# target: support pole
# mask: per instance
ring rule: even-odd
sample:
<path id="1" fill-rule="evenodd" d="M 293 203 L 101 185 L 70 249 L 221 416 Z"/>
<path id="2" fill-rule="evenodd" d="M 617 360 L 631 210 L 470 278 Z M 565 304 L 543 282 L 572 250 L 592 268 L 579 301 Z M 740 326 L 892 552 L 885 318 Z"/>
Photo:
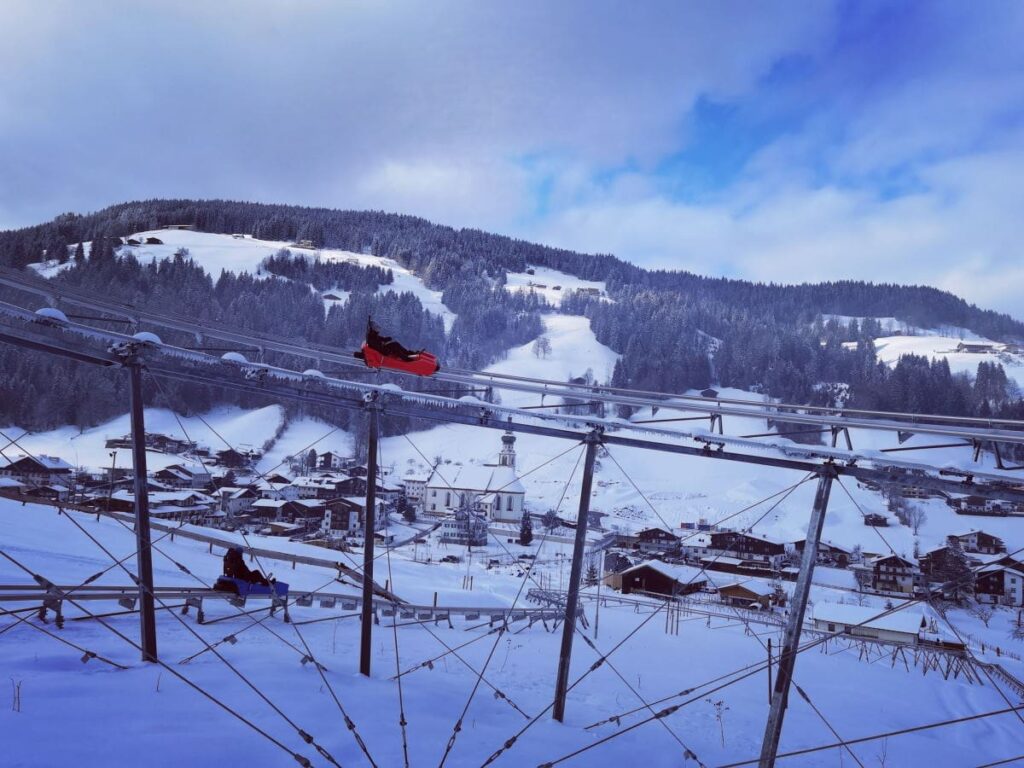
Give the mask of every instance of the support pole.
<path id="1" fill-rule="evenodd" d="M 157 646 L 153 584 L 151 539 L 148 498 L 144 413 L 143 408 L 141 367 L 137 362 L 128 365 L 130 380 L 130 400 L 135 506 L 135 526 L 137 545 L 137 579 L 139 590 L 140 636 L 143 661 L 157 662 Z"/>
<path id="2" fill-rule="evenodd" d="M 374 396 L 368 403 L 369 417 L 365 515 L 364 516 L 364 542 L 361 625 L 360 672 L 366 676 L 370 676 L 371 662 L 371 650 L 373 619 L 373 580 L 376 497 L 375 493 L 377 477 L 378 425 L 379 405 Z"/>
<path id="3" fill-rule="evenodd" d="M 811 517 L 804 546 L 800 571 L 795 587 L 788 620 L 784 633 L 782 646 L 777 657 L 777 672 L 759 762 L 759 768 L 774 768 L 795 661 L 821 535 L 832 483 L 836 473 L 832 466 L 826 466 L 820 474 Z"/>
<path id="4" fill-rule="evenodd" d="M 594 467 L 597 449 L 600 443 L 600 434 L 595 430 L 586 437 L 586 451 L 573 552 L 566 603 L 562 637 L 553 708 L 553 718 L 563 723 L 572 649 L 576 624 L 586 531 L 589 513 Z"/>

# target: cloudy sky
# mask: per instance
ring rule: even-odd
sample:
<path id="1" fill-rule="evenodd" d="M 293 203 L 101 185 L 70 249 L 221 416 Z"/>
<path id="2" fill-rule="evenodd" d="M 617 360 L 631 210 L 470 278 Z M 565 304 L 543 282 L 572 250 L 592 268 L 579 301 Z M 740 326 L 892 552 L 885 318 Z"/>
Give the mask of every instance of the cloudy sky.
<path id="1" fill-rule="evenodd" d="M 8 31 L 0 51 L 0 229 L 36 223 L 64 211 L 87 211 L 128 199 L 175 196 L 214 197 L 400 211 L 590 252 L 610 252 L 644 265 L 782 282 L 851 278 L 931 284 L 1024 319 L 1024 3 L 980 2 L 656 2 L 441 2 L 117 1 L 2 0 L 0 27 Z"/>

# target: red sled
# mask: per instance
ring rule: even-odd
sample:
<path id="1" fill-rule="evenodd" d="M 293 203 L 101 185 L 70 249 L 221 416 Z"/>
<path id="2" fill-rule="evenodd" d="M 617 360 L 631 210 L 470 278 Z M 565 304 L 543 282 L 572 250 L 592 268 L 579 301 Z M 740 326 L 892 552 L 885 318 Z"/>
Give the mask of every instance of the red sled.
<path id="1" fill-rule="evenodd" d="M 420 352 L 410 356 L 408 362 L 398 357 L 384 355 L 364 343 L 359 351 L 354 353 L 355 357 L 363 360 L 367 367 L 381 369 L 381 368 L 401 371 L 423 376 L 431 376 L 441 369 L 436 356 L 427 352 Z"/>

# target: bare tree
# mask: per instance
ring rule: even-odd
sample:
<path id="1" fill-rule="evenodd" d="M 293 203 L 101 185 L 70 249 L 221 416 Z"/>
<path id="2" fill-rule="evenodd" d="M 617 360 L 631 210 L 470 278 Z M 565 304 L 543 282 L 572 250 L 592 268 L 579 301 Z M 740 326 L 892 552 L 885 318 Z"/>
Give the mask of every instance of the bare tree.
<path id="1" fill-rule="evenodd" d="M 532 350 L 535 356 L 541 358 L 546 358 L 551 353 L 552 349 L 550 341 L 546 336 L 539 336 L 535 341 L 532 347 Z"/>
<path id="2" fill-rule="evenodd" d="M 975 603 L 970 610 L 970 614 L 982 621 L 985 627 L 987 628 L 995 612 L 991 606 L 979 603 Z"/>

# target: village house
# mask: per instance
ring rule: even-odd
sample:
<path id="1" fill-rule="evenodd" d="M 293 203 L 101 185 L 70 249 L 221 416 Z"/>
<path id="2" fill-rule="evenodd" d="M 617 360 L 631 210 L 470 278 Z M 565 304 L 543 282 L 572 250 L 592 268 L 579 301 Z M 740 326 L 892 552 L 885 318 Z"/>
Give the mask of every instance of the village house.
<path id="1" fill-rule="evenodd" d="M 66 501 L 70 498 L 71 492 L 69 488 L 65 486 L 57 484 L 46 484 L 27 488 L 23 492 L 26 496 L 54 501 Z"/>
<path id="2" fill-rule="evenodd" d="M 866 513 L 863 518 L 864 525 L 872 527 L 888 527 L 888 518 L 886 515 L 879 513 Z"/>
<path id="3" fill-rule="evenodd" d="M 992 343 L 969 342 L 960 342 L 957 346 L 956 351 L 960 353 L 981 354 L 991 353 L 995 351 L 995 347 Z"/>
<path id="4" fill-rule="evenodd" d="M 453 516 L 446 518 L 442 521 L 439 540 L 442 542 L 481 547 L 486 545 L 488 533 L 488 518 L 478 506 L 474 509 L 473 505 L 467 504 L 455 511 Z"/>
<path id="5" fill-rule="evenodd" d="M 250 488 L 242 487 L 228 487 L 219 488 L 216 495 L 220 502 L 220 510 L 230 517 L 247 512 L 260 497 L 256 491 Z"/>
<path id="6" fill-rule="evenodd" d="M 816 560 L 818 564 L 833 565 L 842 568 L 846 567 L 854 560 L 854 555 L 851 549 L 827 540 L 823 539 L 819 541 Z M 793 552 L 802 558 L 806 539 L 800 539 L 793 542 Z"/>
<path id="7" fill-rule="evenodd" d="M 493 521 L 517 523 L 521 520 L 524 508 L 525 490 L 515 473 L 515 436 L 506 432 L 502 437 L 502 448 L 497 465 L 465 465 L 452 477 L 448 468 L 443 473 L 435 469 L 426 483 L 426 493 L 423 510 L 428 513 L 451 513 L 465 504 L 479 503 L 482 511 Z"/>
<path id="8" fill-rule="evenodd" d="M 975 495 L 970 495 L 956 499 L 950 499 L 949 504 L 960 514 L 986 516 L 1006 516 L 1009 511 L 1000 500 L 990 499 Z"/>
<path id="9" fill-rule="evenodd" d="M 151 517 L 169 519 L 198 523 L 203 521 L 216 511 L 218 504 L 213 497 L 195 490 L 180 489 L 172 491 L 150 492 L 147 495 Z M 135 512 L 135 496 L 133 491 L 127 490 L 114 491 L 108 499 L 97 499 L 111 511 Z"/>
<path id="10" fill-rule="evenodd" d="M 975 596 L 978 601 L 992 603 L 1020 608 L 1024 606 L 1024 567 L 1013 567 L 998 563 L 994 563 L 982 567 L 977 573 L 974 589 Z"/>
<path id="11" fill-rule="evenodd" d="M 60 458 L 40 454 L 36 456 L 22 456 L 0 467 L 0 477 L 9 477 L 28 486 L 55 485 L 72 486 L 74 481 L 73 475 L 74 469 L 70 464 Z"/>
<path id="12" fill-rule="evenodd" d="M 339 471 L 344 469 L 351 460 L 351 459 L 336 452 L 326 451 L 317 455 L 316 468 L 323 471 Z"/>
<path id="13" fill-rule="evenodd" d="M 153 473 L 153 477 L 160 482 L 175 488 L 182 488 L 203 489 L 211 486 L 212 478 L 209 472 L 201 465 L 179 463 L 170 465 Z"/>
<path id="14" fill-rule="evenodd" d="M 765 582 L 754 579 L 748 579 L 720 586 L 717 588 L 719 598 L 722 603 L 736 607 L 765 609 L 777 604 L 781 605 L 785 603 L 785 594 Z"/>
<path id="15" fill-rule="evenodd" d="M 636 549 L 645 554 L 662 553 L 675 553 L 679 546 L 679 538 L 670 532 L 660 528 L 650 528 L 640 531 L 637 535 Z"/>
<path id="16" fill-rule="evenodd" d="M 947 541 L 957 541 L 964 552 L 980 554 L 998 554 L 1006 551 L 1006 546 L 999 537 L 974 529 L 961 533 L 947 535 Z"/>
<path id="17" fill-rule="evenodd" d="M 913 594 L 918 570 L 917 565 L 912 561 L 894 554 L 876 557 L 867 564 L 871 570 L 871 586 L 875 591 Z"/>
<path id="18" fill-rule="evenodd" d="M 670 564 L 655 560 L 650 560 L 627 568 L 616 574 L 619 588 L 623 594 L 641 592 L 667 596 L 680 596 L 702 591 L 708 584 L 707 576 L 699 569 L 682 565 Z"/>
<path id="19" fill-rule="evenodd" d="M 862 638 L 909 644 L 917 644 L 920 630 L 925 624 L 922 613 L 907 610 L 897 611 L 880 616 L 884 611 L 873 607 L 821 602 L 813 607 L 813 625 L 816 630 Z"/>
<path id="20" fill-rule="evenodd" d="M 401 481 L 407 501 L 413 506 L 417 508 L 421 508 L 426 495 L 427 484 L 428 478 L 423 476 L 406 476 Z"/>
<path id="21" fill-rule="evenodd" d="M 739 561 L 739 565 L 775 570 L 779 569 L 783 566 L 786 553 L 786 546 L 784 542 L 765 535 L 751 532 L 730 531 L 711 532 L 711 545 L 707 553 L 722 558 L 729 558 Z"/>
<path id="22" fill-rule="evenodd" d="M 362 525 L 362 520 L 365 504 L 344 498 L 336 498 L 326 502 L 326 507 L 323 519 L 322 530 L 328 537 L 345 535 L 360 529 Z"/>

